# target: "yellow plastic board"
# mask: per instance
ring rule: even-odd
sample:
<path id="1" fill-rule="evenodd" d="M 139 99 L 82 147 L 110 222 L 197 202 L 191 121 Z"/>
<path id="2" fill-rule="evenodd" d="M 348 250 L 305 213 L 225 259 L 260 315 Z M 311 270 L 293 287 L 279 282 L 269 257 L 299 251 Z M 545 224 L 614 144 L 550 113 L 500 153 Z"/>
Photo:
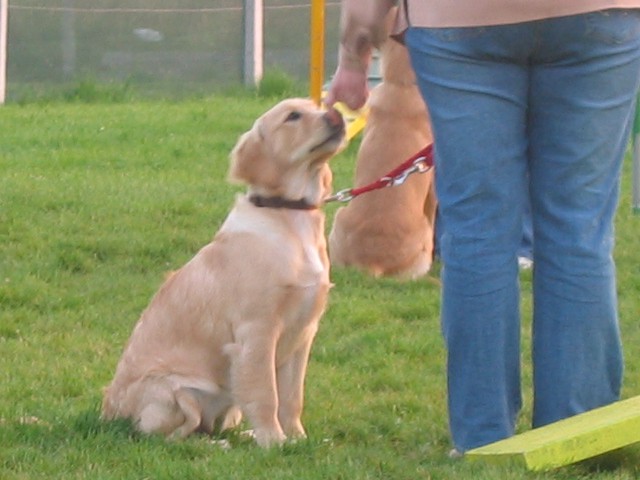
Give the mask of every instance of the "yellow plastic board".
<path id="1" fill-rule="evenodd" d="M 346 136 L 349 141 L 364 129 L 366 123 L 368 111 L 367 106 L 356 112 L 351 110 L 342 103 L 336 103 L 335 108 L 340 111 L 344 118 L 346 123 Z"/>
<path id="2" fill-rule="evenodd" d="M 465 457 L 471 460 L 484 460 L 492 462 L 510 462 L 519 463 L 531 470 L 548 470 L 584 460 L 640 441 L 640 396 L 637 396 L 529 431 L 495 443 L 466 452 Z"/>

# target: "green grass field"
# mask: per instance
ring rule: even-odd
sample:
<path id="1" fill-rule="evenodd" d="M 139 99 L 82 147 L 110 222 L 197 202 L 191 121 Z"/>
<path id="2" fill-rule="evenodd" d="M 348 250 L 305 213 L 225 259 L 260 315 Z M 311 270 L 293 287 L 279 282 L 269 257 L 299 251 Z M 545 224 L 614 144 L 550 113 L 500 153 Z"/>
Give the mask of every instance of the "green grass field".
<path id="1" fill-rule="evenodd" d="M 239 188 L 225 183 L 228 155 L 238 136 L 276 100 L 244 94 L 194 101 L 112 104 L 44 103 L 0 107 L 0 479 L 349 479 L 632 479 L 640 477 L 640 446 L 630 447 L 600 459 L 546 473 L 533 474 L 514 466 L 499 467 L 448 459 L 449 442 L 445 403 L 444 353 L 439 327 L 439 288 L 433 278 L 410 283 L 372 279 L 353 271 L 333 270 L 330 302 L 314 346 L 307 378 L 304 420 L 310 439 L 265 452 L 235 432 L 227 436 L 233 448 L 225 450 L 205 436 L 174 443 L 135 434 L 125 422 L 103 424 L 98 418 L 102 387 L 109 382 L 130 330 L 167 271 L 178 268 L 215 234 Z M 617 225 L 620 310 L 627 364 L 623 397 L 640 395 L 640 250 L 638 246 L 639 218 L 630 212 L 630 166 L 627 162 Z M 531 273 L 522 273 L 525 406 L 519 429 L 527 429 L 531 406 L 529 347 Z M 334 160 L 334 189 L 349 187 L 357 143 Z M 327 206 L 328 226 L 336 205 Z"/>

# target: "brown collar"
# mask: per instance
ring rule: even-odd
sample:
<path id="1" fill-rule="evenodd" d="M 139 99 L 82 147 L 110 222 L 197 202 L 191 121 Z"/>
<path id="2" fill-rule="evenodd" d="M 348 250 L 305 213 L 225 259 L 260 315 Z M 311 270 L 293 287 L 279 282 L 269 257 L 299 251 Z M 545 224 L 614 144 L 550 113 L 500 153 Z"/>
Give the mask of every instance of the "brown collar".
<path id="1" fill-rule="evenodd" d="M 308 203 L 305 199 L 291 200 L 279 196 L 267 197 L 255 194 L 251 194 L 248 199 L 251 203 L 257 207 L 263 207 L 280 209 L 307 210 L 313 210 L 318 208 L 319 206 Z"/>

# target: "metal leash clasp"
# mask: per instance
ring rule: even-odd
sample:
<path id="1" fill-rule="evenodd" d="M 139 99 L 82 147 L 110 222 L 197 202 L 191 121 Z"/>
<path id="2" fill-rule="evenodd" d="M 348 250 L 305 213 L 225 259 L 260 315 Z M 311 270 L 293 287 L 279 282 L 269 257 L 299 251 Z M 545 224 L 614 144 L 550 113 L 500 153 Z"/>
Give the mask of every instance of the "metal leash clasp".
<path id="1" fill-rule="evenodd" d="M 427 164 L 425 157 L 419 157 L 407 168 L 394 177 L 384 177 L 383 180 L 387 182 L 387 186 L 398 186 L 404 184 L 410 175 L 414 173 L 424 173 L 433 168 Z"/>
<path id="2" fill-rule="evenodd" d="M 335 201 L 340 202 L 347 202 L 351 201 L 354 197 L 352 193 L 352 189 L 348 188 L 349 189 L 344 189 L 326 198 L 324 201 L 326 203 Z"/>
<path id="3" fill-rule="evenodd" d="M 430 170 L 434 166 L 429 164 L 426 157 L 423 156 L 418 158 L 413 162 L 415 169 L 416 167 L 415 172 L 420 173 L 425 173 Z"/>

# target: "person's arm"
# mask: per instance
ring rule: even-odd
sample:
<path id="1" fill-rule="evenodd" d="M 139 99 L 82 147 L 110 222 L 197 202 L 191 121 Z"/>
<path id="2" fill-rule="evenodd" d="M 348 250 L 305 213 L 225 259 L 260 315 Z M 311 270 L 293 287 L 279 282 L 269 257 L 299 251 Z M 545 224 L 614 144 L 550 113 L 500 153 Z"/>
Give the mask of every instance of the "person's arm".
<path id="1" fill-rule="evenodd" d="M 338 66 L 331 84 L 325 103 L 330 106 L 339 101 L 345 103 L 349 108 L 358 109 L 362 107 L 366 101 L 368 95 L 367 76 L 371 59 L 372 48 L 379 46 L 385 38 L 385 17 L 396 2 L 392 0 L 342 0 L 340 26 L 340 41 Z"/>

